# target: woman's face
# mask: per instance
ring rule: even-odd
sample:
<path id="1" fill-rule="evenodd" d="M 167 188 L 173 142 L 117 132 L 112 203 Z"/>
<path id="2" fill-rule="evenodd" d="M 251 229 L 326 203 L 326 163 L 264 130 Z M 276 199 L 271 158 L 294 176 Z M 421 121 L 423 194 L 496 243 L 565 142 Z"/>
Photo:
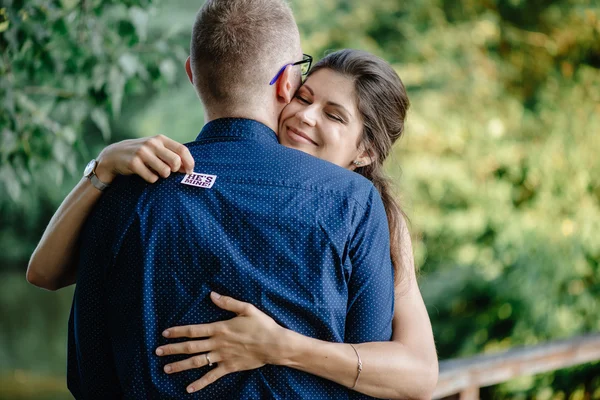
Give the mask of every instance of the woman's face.
<path id="1" fill-rule="evenodd" d="M 322 69 L 309 76 L 304 84 L 300 87 L 291 103 L 284 109 L 280 117 L 278 138 L 282 145 L 299 150 L 349 169 L 354 169 L 353 161 L 358 160 L 362 152 L 359 148 L 359 144 L 363 129 L 363 122 L 356 104 L 353 81 L 338 73 L 328 69 Z"/>

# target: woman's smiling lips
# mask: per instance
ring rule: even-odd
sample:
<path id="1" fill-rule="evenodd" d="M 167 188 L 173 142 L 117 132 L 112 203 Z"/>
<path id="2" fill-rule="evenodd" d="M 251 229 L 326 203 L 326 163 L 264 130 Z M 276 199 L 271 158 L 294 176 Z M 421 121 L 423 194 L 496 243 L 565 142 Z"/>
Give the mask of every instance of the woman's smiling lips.
<path id="1" fill-rule="evenodd" d="M 305 133 L 301 131 L 295 129 L 288 126 L 286 130 L 287 133 L 291 140 L 301 143 L 304 143 L 313 145 L 318 146 L 318 144 L 314 141 Z"/>

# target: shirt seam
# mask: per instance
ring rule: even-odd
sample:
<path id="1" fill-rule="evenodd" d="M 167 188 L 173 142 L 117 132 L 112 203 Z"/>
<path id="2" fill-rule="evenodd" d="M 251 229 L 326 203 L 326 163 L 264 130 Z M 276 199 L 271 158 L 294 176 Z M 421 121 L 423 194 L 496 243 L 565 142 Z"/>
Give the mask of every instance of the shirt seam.
<path id="1" fill-rule="evenodd" d="M 301 184 L 288 184 L 262 180 L 254 178 L 244 178 L 244 179 L 228 177 L 221 177 L 221 182 L 240 184 L 245 185 L 255 185 L 266 186 L 281 187 L 291 189 L 296 189 L 332 196 L 342 199 L 348 199 L 360 206 L 363 211 L 367 211 L 367 206 L 353 196 L 338 192 L 319 188 L 317 187 L 311 187 L 301 186 Z"/>
<path id="2" fill-rule="evenodd" d="M 343 198 L 348 198 L 353 201 L 361 207 L 363 211 L 367 211 L 367 206 L 362 204 L 362 202 L 357 199 L 352 195 L 347 195 L 343 193 L 314 188 L 309 188 L 302 186 L 295 186 L 262 181 L 252 182 L 252 178 L 241 179 L 237 178 L 222 177 L 220 180 L 233 183 L 246 184 L 256 183 L 267 186 L 271 186 L 291 188 L 300 189 L 313 192 L 327 194 Z M 251 141 L 255 139 L 258 135 L 254 137 L 242 137 L 238 136 L 234 137 L 227 136 L 223 136 L 201 139 L 188 143 L 188 145 L 192 145 L 228 141 L 226 142 L 237 141 L 242 141 L 246 140 Z M 274 144 L 281 145 L 275 141 L 270 144 Z M 247 180 L 247 182 L 243 181 Z"/>
<path id="3" fill-rule="evenodd" d="M 108 268 L 111 269 L 120 253 L 123 243 L 131 228 L 135 219 L 139 214 L 140 206 L 142 201 L 141 200 L 147 196 L 147 190 L 149 186 L 145 186 L 142 190 L 134 205 L 133 210 L 122 231 L 117 241 L 113 247 L 112 251 L 110 264 Z"/>
<path id="4" fill-rule="evenodd" d="M 200 138 L 194 141 L 190 142 L 185 145 L 189 146 L 198 145 L 208 143 L 219 142 L 242 141 L 261 141 L 259 142 L 267 141 L 271 144 L 275 144 L 279 145 L 276 139 L 272 138 L 266 138 L 260 135 L 254 135 L 250 136 L 218 136 L 214 137 Z"/>

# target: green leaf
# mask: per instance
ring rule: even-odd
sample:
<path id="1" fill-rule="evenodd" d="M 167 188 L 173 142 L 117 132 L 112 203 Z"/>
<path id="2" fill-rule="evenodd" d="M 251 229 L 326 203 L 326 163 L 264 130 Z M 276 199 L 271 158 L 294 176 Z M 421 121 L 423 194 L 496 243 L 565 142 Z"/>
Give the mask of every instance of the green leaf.
<path id="1" fill-rule="evenodd" d="M 98 64 L 93 67 L 92 74 L 92 82 L 94 90 L 99 91 L 107 81 L 107 69 L 105 64 Z"/>
<path id="2" fill-rule="evenodd" d="M 124 75 L 120 72 L 118 67 L 112 66 L 110 70 L 109 77 L 109 91 L 111 98 L 111 103 L 113 115 L 115 116 L 119 115 L 121 109 L 121 105 L 124 92 L 124 88 L 126 80 Z"/>
<path id="3" fill-rule="evenodd" d="M 79 4 L 81 0 L 61 0 L 61 3 L 63 7 L 67 10 L 71 10 L 72 9 Z"/>
<path id="4" fill-rule="evenodd" d="M 0 33 L 5 31 L 8 30 L 9 26 L 10 26 L 10 22 L 8 19 L 5 6 L 4 8 L 0 8 Z"/>
<path id="5" fill-rule="evenodd" d="M 130 19 L 135 28 L 137 35 L 142 42 L 146 41 L 147 35 L 147 30 L 149 17 L 147 12 L 143 9 L 133 6 L 129 10 Z"/>
<path id="6" fill-rule="evenodd" d="M 18 145 L 17 134 L 7 128 L 4 128 L 1 135 L 0 140 L 0 149 L 3 154 L 9 154 L 14 151 L 15 151 Z"/>
<path id="7" fill-rule="evenodd" d="M 58 165 L 54 171 L 54 176 L 56 185 L 60 187 L 62 185 L 64 178 L 64 170 L 61 165 Z"/>
<path id="8" fill-rule="evenodd" d="M 32 182 L 32 174 L 28 171 L 24 161 L 22 157 L 18 157 L 13 163 L 13 167 L 16 175 L 21 182 L 26 186 L 30 185 Z"/>
<path id="9" fill-rule="evenodd" d="M 131 77 L 135 74 L 139 67 L 139 62 L 136 56 L 130 53 L 125 53 L 119 57 L 118 62 L 121 68 L 127 77 Z"/>
<path id="10" fill-rule="evenodd" d="M 176 75 L 176 66 L 173 60 L 171 59 L 164 59 L 159 65 L 159 69 L 161 74 L 166 80 L 168 83 L 172 83 L 175 81 Z"/>
<path id="11" fill-rule="evenodd" d="M 5 165 L 0 168 L 0 183 L 3 183 L 10 198 L 15 202 L 19 201 L 21 194 L 21 186 L 15 173 L 11 165 Z"/>
<path id="12" fill-rule="evenodd" d="M 60 136 L 63 137 L 66 142 L 71 145 L 75 142 L 77 138 L 77 134 L 75 130 L 71 127 L 66 125 L 60 133 Z"/>
<path id="13" fill-rule="evenodd" d="M 107 114 L 104 110 L 99 108 L 95 108 L 91 114 L 91 118 L 93 122 L 94 122 L 101 132 L 104 139 L 107 143 L 110 140 L 111 134 L 110 124 L 109 119 Z"/>
<path id="14" fill-rule="evenodd" d="M 70 152 L 65 160 L 64 164 L 67 170 L 71 175 L 75 175 L 77 172 L 77 159 L 76 155 L 72 152 Z"/>
<path id="15" fill-rule="evenodd" d="M 65 161 L 73 149 L 65 142 L 62 140 L 58 139 L 53 142 L 52 152 L 53 158 L 63 165 L 64 165 Z"/>

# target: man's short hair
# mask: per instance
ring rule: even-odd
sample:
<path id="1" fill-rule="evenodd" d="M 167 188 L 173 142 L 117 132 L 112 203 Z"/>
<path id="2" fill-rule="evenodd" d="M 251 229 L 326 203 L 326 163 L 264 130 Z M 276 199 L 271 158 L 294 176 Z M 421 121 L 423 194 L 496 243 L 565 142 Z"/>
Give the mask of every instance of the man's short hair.
<path id="1" fill-rule="evenodd" d="M 300 51 L 299 34 L 291 9 L 285 0 L 207 0 L 197 15 L 192 34 L 191 47 L 191 65 L 195 84 L 202 100 L 207 106 L 224 104 L 235 105 L 247 102 L 248 98 L 266 92 L 270 80 L 285 63 L 296 61 Z"/>

